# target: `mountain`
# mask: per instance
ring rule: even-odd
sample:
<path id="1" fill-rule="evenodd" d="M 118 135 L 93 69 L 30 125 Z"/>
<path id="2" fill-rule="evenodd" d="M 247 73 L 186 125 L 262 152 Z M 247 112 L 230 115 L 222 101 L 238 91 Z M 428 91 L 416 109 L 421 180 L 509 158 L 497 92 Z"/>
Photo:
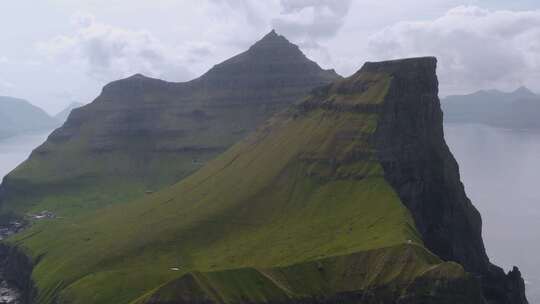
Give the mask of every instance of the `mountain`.
<path id="1" fill-rule="evenodd" d="M 495 90 L 481 91 L 468 95 L 459 95 L 449 96 L 441 101 L 446 122 L 463 123 L 481 123 L 501 127 L 515 129 L 535 129 L 540 128 L 540 123 L 537 118 L 540 114 L 540 97 L 525 87 L 521 87 L 516 90 L 508 93 Z"/>
<path id="2" fill-rule="evenodd" d="M 0 138 L 7 137 L 29 132 L 51 130 L 57 126 L 57 122 L 44 111 L 25 100 L 11 97 L 0 96 Z"/>
<path id="3" fill-rule="evenodd" d="M 215 66 L 198 79 L 183 83 L 172 83 L 138 74 L 106 85 L 99 96 L 92 103 L 73 110 L 64 125 L 53 132 L 42 146 L 38 147 L 23 164 L 6 176 L 0 188 L 0 208 L 5 212 L 23 213 L 50 210 L 60 215 L 67 216 L 88 212 L 109 204 L 125 202 L 174 183 L 189 175 L 242 138 L 273 114 L 285 108 L 314 88 L 340 78 L 334 71 L 322 69 L 285 38 L 272 31 L 245 52 Z"/>
<path id="4" fill-rule="evenodd" d="M 54 117 L 58 122 L 62 124 L 66 121 L 72 110 L 83 106 L 85 104 L 74 102 L 70 104 L 64 109 L 55 115 Z"/>
<path id="5" fill-rule="evenodd" d="M 36 296 L 39 303 L 143 303 L 151 304 L 188 303 L 427 303 L 526 304 L 523 280 L 517 268 L 507 274 L 490 263 L 483 246 L 480 216 L 465 194 L 456 163 L 444 141 L 435 58 L 415 58 L 367 64 L 353 76 L 316 89 L 299 103 L 275 115 L 253 133 L 182 181 L 129 204 L 111 206 L 86 217 L 65 217 L 54 220 L 37 222 L 28 230 L 10 240 L 12 251 L 4 250 L 4 258 L 19 247 L 35 261 L 35 268 L 23 267 L 27 273 L 31 271 Z M 19 265 L 28 265 L 27 260 L 19 257 Z M 26 282 L 19 273 L 19 282 Z"/>

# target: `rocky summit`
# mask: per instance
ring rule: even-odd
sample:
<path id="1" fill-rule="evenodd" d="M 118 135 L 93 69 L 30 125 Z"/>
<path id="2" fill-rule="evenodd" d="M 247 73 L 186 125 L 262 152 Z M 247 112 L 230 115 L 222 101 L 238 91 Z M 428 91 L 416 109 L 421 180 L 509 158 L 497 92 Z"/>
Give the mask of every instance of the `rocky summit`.
<path id="1" fill-rule="evenodd" d="M 394 303 L 409 304 L 422 303 L 525 304 L 524 283 L 517 268 L 507 274 L 490 263 L 483 246 L 480 216 L 463 191 L 457 165 L 444 142 L 435 58 L 415 58 L 368 64 L 353 76 L 316 89 L 296 104 L 270 118 L 254 132 L 180 182 L 125 205 L 114 205 L 83 217 L 64 217 L 38 223 L 9 240 L 11 254 L 18 249 L 33 260 L 31 294 L 37 303 L 121 303 L 144 304 L 201 303 Z M 160 92 L 168 88 L 163 82 L 154 81 Z M 139 87 L 131 80 L 132 90 L 124 91 L 128 95 Z"/>
<path id="2" fill-rule="evenodd" d="M 66 123 L 53 132 L 44 144 L 35 150 L 28 160 L 7 176 L 0 187 L 0 207 L 4 213 L 26 214 L 48 210 L 60 216 L 75 216 L 118 202 L 126 202 L 176 182 L 197 170 L 207 161 L 222 152 L 272 115 L 288 106 L 314 88 L 340 78 L 334 71 L 322 69 L 285 38 L 272 31 L 245 52 L 215 66 L 200 78 L 184 83 L 173 83 L 146 77 L 139 74 L 106 85 L 100 95 L 90 104 L 73 110 Z"/>

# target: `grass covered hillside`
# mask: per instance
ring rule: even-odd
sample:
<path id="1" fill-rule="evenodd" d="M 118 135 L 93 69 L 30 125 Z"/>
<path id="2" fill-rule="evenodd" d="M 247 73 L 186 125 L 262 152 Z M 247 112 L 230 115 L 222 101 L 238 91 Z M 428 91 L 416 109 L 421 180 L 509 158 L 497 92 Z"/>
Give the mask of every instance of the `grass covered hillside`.
<path id="1" fill-rule="evenodd" d="M 84 217 L 66 217 L 36 223 L 29 229 L 9 241 L 32 257 L 36 264 L 32 274 L 37 290 L 37 303 L 314 303 L 484 303 L 478 282 L 457 263 L 443 261 L 426 249 L 411 214 L 385 176 L 375 143 L 381 115 L 390 92 L 395 92 L 396 84 L 421 88 L 415 100 L 419 105 L 428 107 L 422 87 L 407 77 L 412 74 L 434 73 L 434 69 L 408 71 L 426 60 L 431 67 L 434 58 L 409 59 L 402 69 L 401 61 L 386 63 L 372 63 L 351 77 L 317 90 L 299 104 L 273 117 L 247 138 L 178 183 L 126 205 L 111 206 Z M 404 112 L 397 119 L 414 120 L 416 113 Z"/>
<path id="2" fill-rule="evenodd" d="M 298 47 L 272 31 L 245 52 L 215 66 L 200 78 L 184 83 L 172 83 L 137 75 L 108 84 L 97 99 L 90 104 L 73 110 L 65 124 L 53 132 L 46 142 L 32 153 L 31 157 L 6 177 L 0 188 L 0 207 L 3 212 L 34 213 L 49 210 L 60 216 L 72 216 L 85 213 L 113 203 L 126 202 L 176 182 L 200 168 L 205 162 L 221 153 L 275 113 L 287 107 L 314 88 L 340 78 L 334 71 L 321 69 L 316 63 L 305 57 Z"/>

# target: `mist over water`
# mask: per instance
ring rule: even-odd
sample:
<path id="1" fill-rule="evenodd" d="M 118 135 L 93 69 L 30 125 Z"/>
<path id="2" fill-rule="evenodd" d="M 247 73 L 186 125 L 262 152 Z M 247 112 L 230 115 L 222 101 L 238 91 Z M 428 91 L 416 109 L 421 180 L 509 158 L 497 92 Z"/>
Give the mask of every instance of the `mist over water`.
<path id="1" fill-rule="evenodd" d="M 514 264 L 519 267 L 525 277 L 529 303 L 540 303 L 540 262 L 538 258 L 540 251 L 540 131 L 515 131 L 474 124 L 445 124 L 445 138 L 460 167 L 461 178 L 468 196 L 481 213 L 483 220 L 483 234 L 487 251 L 492 261 L 508 271 Z"/>
<path id="2" fill-rule="evenodd" d="M 43 143 L 51 131 L 43 132 L 11 137 L 4 139 L 0 139 L 0 182 L 4 176 L 16 167 L 30 155 L 31 151 Z"/>

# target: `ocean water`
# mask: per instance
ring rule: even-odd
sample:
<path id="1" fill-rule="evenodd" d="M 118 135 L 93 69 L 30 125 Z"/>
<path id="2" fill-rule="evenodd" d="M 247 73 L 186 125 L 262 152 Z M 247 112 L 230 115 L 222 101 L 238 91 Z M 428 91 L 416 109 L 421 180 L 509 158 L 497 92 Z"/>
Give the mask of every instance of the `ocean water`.
<path id="1" fill-rule="evenodd" d="M 461 178 L 468 196 L 481 213 L 483 220 L 483 235 L 487 251 L 492 261 L 508 271 L 514 265 L 518 266 L 525 278 L 529 303 L 540 303 L 540 135 L 540 131 L 515 131 L 474 124 L 445 124 L 445 138 L 460 166 Z"/>
<path id="2" fill-rule="evenodd" d="M 44 142 L 51 131 L 43 132 L 28 134 L 6 138 L 7 139 L 0 139 L 0 181 L 8 173 L 15 168 L 29 156 L 33 149 L 34 149 Z"/>

